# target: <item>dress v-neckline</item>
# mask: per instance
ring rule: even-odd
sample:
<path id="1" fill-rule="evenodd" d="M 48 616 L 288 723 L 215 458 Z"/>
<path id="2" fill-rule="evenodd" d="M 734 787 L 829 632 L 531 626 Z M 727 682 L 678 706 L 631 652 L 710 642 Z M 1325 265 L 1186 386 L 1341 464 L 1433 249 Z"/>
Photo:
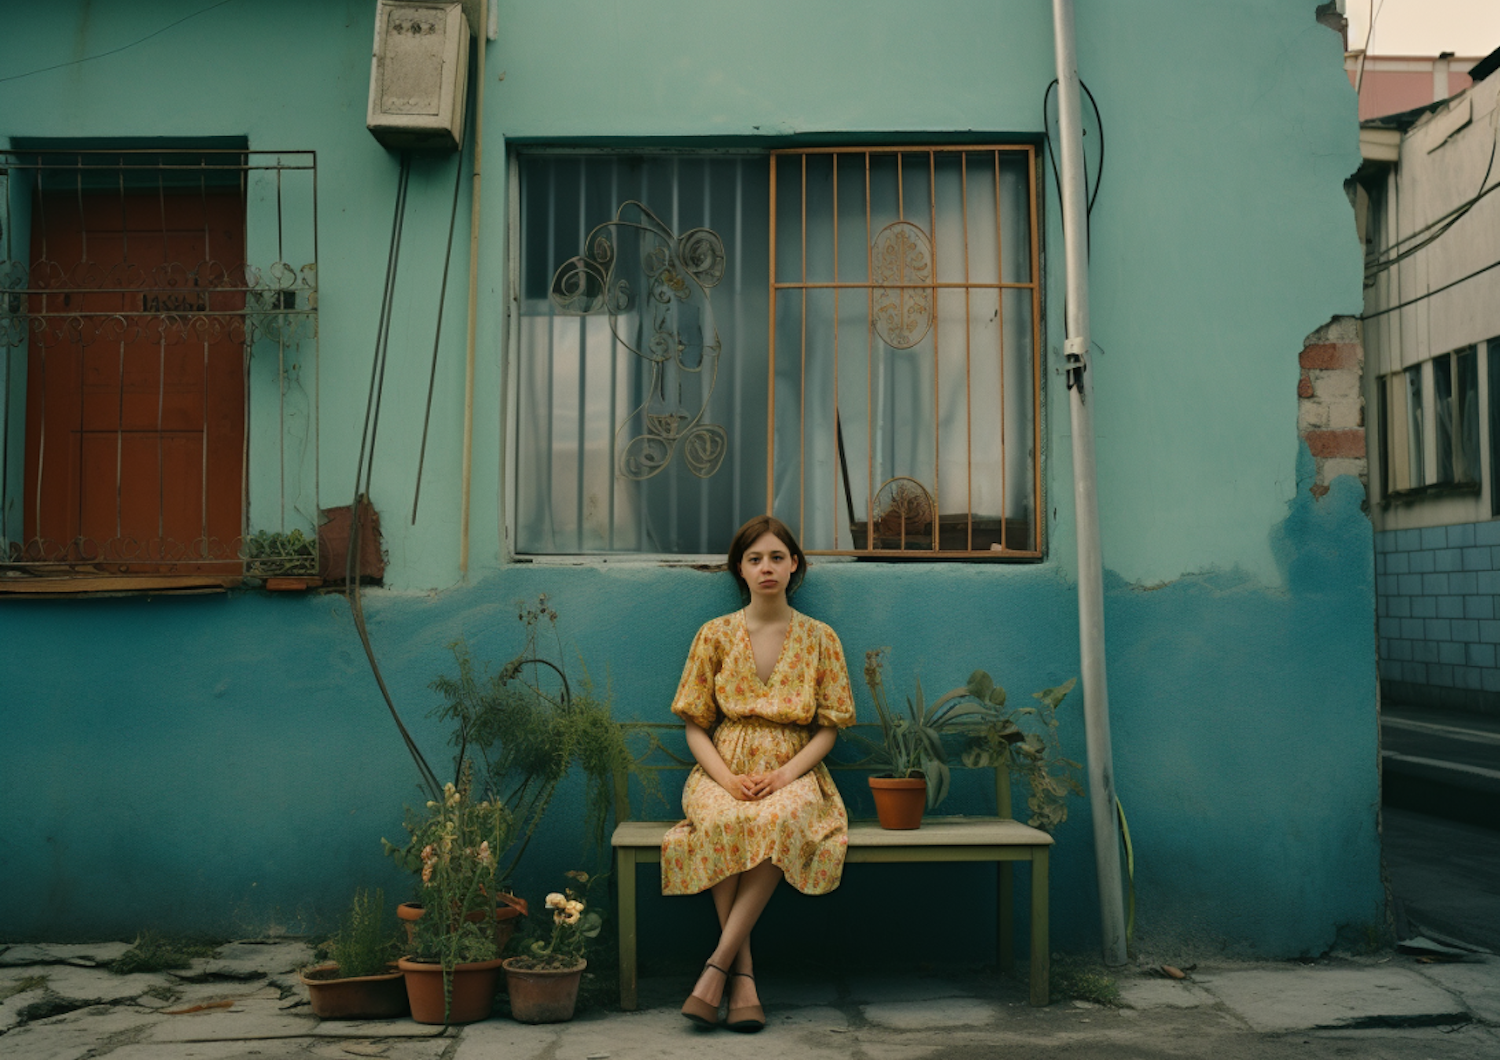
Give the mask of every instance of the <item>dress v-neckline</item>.
<path id="1" fill-rule="evenodd" d="M 741 620 L 741 626 L 750 655 L 751 667 L 754 676 L 762 688 L 769 688 L 778 670 L 791 636 L 792 627 L 798 617 L 798 613 L 793 611 L 776 658 L 765 680 L 760 677 L 758 661 L 756 657 L 754 641 L 749 631 L 747 613 L 742 609 L 739 613 Z"/>

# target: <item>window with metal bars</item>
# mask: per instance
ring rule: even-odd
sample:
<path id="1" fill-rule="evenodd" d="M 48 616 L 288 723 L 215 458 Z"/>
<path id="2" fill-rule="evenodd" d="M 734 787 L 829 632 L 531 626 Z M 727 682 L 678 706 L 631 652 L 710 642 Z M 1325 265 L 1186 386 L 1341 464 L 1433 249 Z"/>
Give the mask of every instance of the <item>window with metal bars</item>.
<path id="1" fill-rule="evenodd" d="M 0 156 L 0 564 L 6 577 L 0 589 L 28 588 L 27 578 L 185 579 L 231 584 L 246 576 L 304 575 L 317 573 L 316 387 L 317 383 L 315 164 L 310 152 L 268 153 L 221 147 L 67 149 L 21 146 Z"/>
<path id="2" fill-rule="evenodd" d="M 517 157 L 518 337 L 512 478 L 518 552 L 716 554 L 746 517 L 769 510 L 796 528 L 808 552 L 912 558 L 1035 558 L 1041 555 L 1039 484 L 1039 256 L 1034 152 L 1025 146 L 780 151 L 760 155 L 523 153 Z"/>

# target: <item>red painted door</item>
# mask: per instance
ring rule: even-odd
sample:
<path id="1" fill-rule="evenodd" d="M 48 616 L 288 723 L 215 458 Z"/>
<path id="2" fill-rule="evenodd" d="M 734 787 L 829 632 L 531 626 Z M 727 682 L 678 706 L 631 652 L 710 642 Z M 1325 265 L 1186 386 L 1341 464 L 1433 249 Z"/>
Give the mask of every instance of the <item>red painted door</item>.
<path id="1" fill-rule="evenodd" d="M 34 270 L 33 331 L 28 360 L 26 496 L 29 558 L 131 573 L 236 573 L 243 522 L 245 446 L 245 350 L 242 325 L 245 206 L 239 191 L 40 192 L 33 197 L 32 234 Z"/>

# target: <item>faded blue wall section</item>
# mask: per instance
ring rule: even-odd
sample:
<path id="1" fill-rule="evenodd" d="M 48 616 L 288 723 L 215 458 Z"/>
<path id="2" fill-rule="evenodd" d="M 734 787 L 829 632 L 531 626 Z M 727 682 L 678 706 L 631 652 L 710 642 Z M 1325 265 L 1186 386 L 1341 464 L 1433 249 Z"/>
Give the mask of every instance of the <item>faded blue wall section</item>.
<path id="1" fill-rule="evenodd" d="M 341 598 L 275 599 L 249 594 L 228 600 L 86 601 L 28 605 L 25 655 L 9 657 L 21 698 L 8 697 L 3 799 L 14 832 L 7 936 L 62 938 L 125 933 L 145 924 L 243 933 L 279 925 L 297 931 L 331 915 L 356 879 L 401 887 L 377 853 L 380 835 L 396 836 L 402 801 L 417 798 L 413 770 L 374 689 Z M 1302 493 L 1277 535 L 1290 591 L 1267 591 L 1239 575 L 1197 576 L 1147 590 L 1112 579 L 1107 600 L 1117 772 L 1137 848 L 1141 941 L 1267 955 L 1322 951 L 1340 923 L 1379 924 L 1375 724 L 1357 701 L 1371 696 L 1369 578 L 1347 579 L 1351 559 L 1368 566 L 1369 532 L 1355 484 L 1342 479 L 1321 503 Z M 649 568 L 521 567 L 433 598 L 372 595 L 369 626 L 394 694 L 434 764 L 445 758 L 441 734 L 420 717 L 435 700 L 424 684 L 447 665 L 443 645 L 462 635 L 482 658 L 503 662 L 521 645 L 513 601 L 546 591 L 594 678 L 609 680 L 621 718 L 661 718 L 696 624 L 735 605 L 727 576 Z M 946 689 L 983 665 L 1019 696 L 1075 673 L 1073 587 L 1049 570 L 825 564 L 813 568 L 799 605 L 837 624 L 850 655 L 891 643 L 896 679 Z M 1067 949 L 1093 945 L 1095 917 L 1088 808 L 1080 804 L 1060 833 L 1053 872 L 1056 944 Z M 960 884 L 989 887 L 982 871 L 851 869 L 847 886 L 877 903 L 896 880 L 917 909 Z M 521 882 L 535 891 L 583 857 L 575 803 L 562 804 Z M 88 666 L 58 668 L 55 644 L 98 644 Z M 1064 729 L 1076 754 L 1083 750 L 1078 697 L 1064 705 Z M 956 811 L 989 812 L 982 784 L 955 795 Z M 277 638 L 274 652 L 252 638 L 219 639 L 229 621 Z M 941 620 L 913 608 L 913 600 L 941 601 Z M 665 917 L 682 903 L 659 900 L 647 916 Z M 850 786 L 850 805 L 869 811 L 866 794 Z"/>
<path id="2" fill-rule="evenodd" d="M 1335 35 L 1314 23 L 1312 0 L 1226 5 L 1078 3 L 1080 65 L 1104 112 L 1109 156 L 1092 226 L 1096 393 L 1115 767 L 1136 843 L 1141 945 L 1183 951 L 1288 956 L 1328 949 L 1340 928 L 1381 926 L 1372 547 L 1358 483 L 1343 478 L 1317 503 L 1296 430 L 1297 353 L 1307 332 L 1359 304 L 1358 252 L 1340 182 L 1358 165 L 1355 112 Z M 512 602 L 546 592 L 594 677 L 609 677 L 621 718 L 662 718 L 696 625 L 736 605 L 727 577 L 647 564 L 533 565 L 506 560 L 500 511 L 507 142 L 625 141 L 740 146 L 908 135 L 1037 136 L 1053 53 L 1047 4 L 954 0 L 920 11 L 894 0 L 847 4 L 596 3 L 500 4 L 501 36 L 489 49 L 472 562 L 467 581 L 456 565 L 466 255 L 456 253 L 420 520 L 407 525 L 454 159 L 420 162 L 413 176 L 373 499 L 387 516 L 388 588 L 367 594 L 371 634 L 396 700 L 431 760 L 444 760 L 443 734 L 423 717 L 457 635 L 498 666 L 522 644 Z M 414 771 L 379 698 L 340 596 L 0 601 L 0 810 L 8 861 L 0 886 L 0 938 L 87 938 L 154 928 L 242 934 L 324 925 L 358 882 L 404 887 L 378 851 L 417 794 Z M 319 151 L 322 503 L 348 503 L 376 327 L 397 164 L 363 129 L 373 4 L 273 2 L 218 7 L 121 53 L 0 84 L 0 137 L 248 135 L 252 148 Z M 838 629 L 851 656 L 888 644 L 897 682 L 946 689 L 982 665 L 1019 697 L 1078 671 L 1067 394 L 1049 367 L 1044 384 L 1044 471 L 1050 554 L 1034 566 L 817 563 L 797 604 Z M 777 897 L 760 950 L 792 961 L 788 938 L 856 959 L 891 949 L 890 932 L 835 927 L 888 921 L 892 892 L 917 911 L 962 892 L 986 909 L 992 876 L 981 869 L 855 867 L 836 898 Z M 13 5 L 0 13 L 0 71 L 23 72 L 104 52 L 197 10 L 186 0 L 150 3 Z M 1098 944 L 1089 808 L 1081 802 L 1059 834 L 1053 873 L 1054 941 L 1066 950 Z M 584 859 L 577 789 L 566 792 L 518 884 L 535 896 Z M 704 902 L 648 900 L 645 926 L 671 927 L 683 961 L 699 957 L 712 916 Z M 900 933 L 920 959 L 983 960 L 986 923 L 938 955 L 917 914 Z M 1047 348 L 1061 346 L 1061 233 L 1048 206 Z M 1081 699 L 1064 706 L 1064 739 L 1082 757 Z M 957 791 L 954 812 L 989 812 L 982 783 Z"/>

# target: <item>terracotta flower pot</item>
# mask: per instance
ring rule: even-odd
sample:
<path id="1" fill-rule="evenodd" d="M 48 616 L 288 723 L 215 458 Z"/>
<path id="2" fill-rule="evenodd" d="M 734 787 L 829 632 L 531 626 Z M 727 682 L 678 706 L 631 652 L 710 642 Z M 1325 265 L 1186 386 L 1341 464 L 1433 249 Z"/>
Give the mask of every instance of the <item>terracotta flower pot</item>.
<path id="1" fill-rule="evenodd" d="M 498 951 L 503 951 L 515 932 L 517 918 L 528 914 L 527 900 L 502 892 L 495 910 L 495 939 Z M 405 923 L 408 944 L 415 941 L 416 922 L 425 914 L 425 907 L 419 903 L 402 903 L 397 908 L 397 917 Z M 471 920 L 480 920 L 484 914 L 480 912 L 472 912 L 466 915 Z"/>
<path id="2" fill-rule="evenodd" d="M 313 1013 L 321 1019 L 388 1019 L 406 1016 L 410 1010 L 403 973 L 392 964 L 390 972 L 371 976 L 338 978 L 338 965 L 331 963 L 305 969 L 300 974 L 301 982 L 308 988 Z"/>
<path id="3" fill-rule="evenodd" d="M 528 958 L 514 957 L 503 961 L 513 1020 L 529 1024 L 564 1022 L 573 1019 L 582 974 L 587 962 L 581 958 L 574 967 L 563 969 L 543 969 L 523 967 Z"/>
<path id="4" fill-rule="evenodd" d="M 451 974 L 451 1000 L 445 1020 L 443 969 L 440 964 L 416 962 L 402 957 L 397 964 L 405 975 L 405 983 L 413 1020 L 425 1024 L 461 1024 L 483 1020 L 489 1017 L 500 974 L 501 961 L 497 959 L 456 965 Z"/>
<path id="5" fill-rule="evenodd" d="M 920 828 L 926 801 L 927 784 L 924 778 L 869 777 L 869 782 L 876 805 L 877 815 L 882 828 L 893 830 L 907 830 Z"/>

